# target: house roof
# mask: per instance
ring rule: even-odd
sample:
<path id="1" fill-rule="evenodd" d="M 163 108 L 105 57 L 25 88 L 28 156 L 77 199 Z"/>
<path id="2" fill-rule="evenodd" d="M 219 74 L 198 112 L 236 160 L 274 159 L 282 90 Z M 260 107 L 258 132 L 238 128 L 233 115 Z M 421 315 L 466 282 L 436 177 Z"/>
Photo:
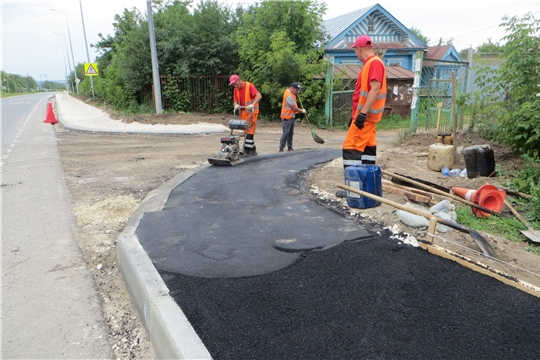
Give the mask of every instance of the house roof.
<path id="1" fill-rule="evenodd" d="M 439 60 L 444 61 L 444 60 L 457 61 L 462 61 L 462 60 L 459 54 L 455 49 L 453 45 L 444 45 L 442 46 L 433 46 L 428 48 L 425 54 L 424 58 L 427 59 Z M 423 62 L 423 67 L 435 67 L 437 61 L 427 60 Z"/>
<path id="2" fill-rule="evenodd" d="M 387 79 L 414 79 L 414 73 L 400 66 L 388 66 L 386 67 L 387 73 Z"/>
<path id="3" fill-rule="evenodd" d="M 435 46 L 429 47 L 425 55 L 425 58 L 433 59 L 437 59 L 439 60 L 443 59 L 446 54 L 450 49 L 452 45 L 446 45 L 442 46 Z"/>
<path id="4" fill-rule="evenodd" d="M 400 66 L 386 66 L 386 75 L 387 79 L 396 79 L 405 80 L 414 78 L 414 73 Z M 356 79 L 362 67 L 358 65 L 334 65 L 334 75 L 338 75 L 348 79 Z"/>
<path id="5" fill-rule="evenodd" d="M 369 34 L 372 39 L 375 46 L 381 46 L 381 44 L 398 42 L 405 48 L 424 49 L 428 46 L 415 36 L 411 31 L 395 18 L 380 5 L 376 4 L 371 6 L 326 20 L 322 24 L 329 36 L 329 40 L 326 46 L 326 50 L 339 48 L 341 49 L 348 48 L 357 36 L 363 34 Z M 372 32 L 368 32 L 368 20 L 377 19 L 376 27 Z"/>
<path id="6" fill-rule="evenodd" d="M 332 18 L 324 21 L 323 25 L 326 29 L 330 38 L 330 39 L 334 39 L 348 29 L 348 27 L 369 12 L 374 6 L 370 6 L 365 8 Z"/>

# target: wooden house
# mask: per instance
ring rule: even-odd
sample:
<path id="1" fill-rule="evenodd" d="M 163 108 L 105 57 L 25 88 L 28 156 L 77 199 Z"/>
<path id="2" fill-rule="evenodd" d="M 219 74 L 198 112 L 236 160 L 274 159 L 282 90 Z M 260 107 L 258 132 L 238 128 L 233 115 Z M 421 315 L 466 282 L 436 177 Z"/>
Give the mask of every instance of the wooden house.
<path id="1" fill-rule="evenodd" d="M 455 72 L 457 76 L 463 76 L 466 74 L 462 74 L 464 70 L 463 61 L 458 52 L 453 45 L 446 45 L 442 46 L 430 46 L 424 56 L 421 86 L 429 86 L 430 81 L 434 79 L 447 80 L 452 78 L 452 72 Z"/>
<path id="2" fill-rule="evenodd" d="M 374 44 L 373 49 L 383 60 L 386 66 L 400 66 L 413 72 L 413 65 L 416 58 L 416 52 L 420 50 L 426 51 L 429 47 L 419 39 L 406 27 L 380 5 L 376 4 L 372 6 L 355 11 L 324 21 L 323 24 L 330 39 L 324 48 L 325 57 L 337 65 L 346 64 L 360 64 L 353 50 L 349 48 L 359 35 L 366 34 L 370 36 Z"/>
<path id="3" fill-rule="evenodd" d="M 330 19 L 323 22 L 329 39 L 324 48 L 324 55 L 333 65 L 334 70 L 329 72 L 331 79 L 326 78 L 328 83 L 333 83 L 333 78 L 338 72 L 341 79 L 355 80 L 362 65 L 350 47 L 359 35 L 366 34 L 372 38 L 374 51 L 383 61 L 387 68 L 387 94 L 386 113 L 392 112 L 405 116 L 409 116 L 412 96 L 412 89 L 417 52 L 427 50 L 428 46 L 419 39 L 406 27 L 380 5 L 377 4 Z M 342 100 L 329 94 L 327 101 L 327 118 L 333 118 L 332 112 L 334 107 L 346 108 L 342 102 L 333 107 L 333 102 Z M 348 98 L 341 93 L 343 102 Z M 342 71 L 346 67 L 349 71 Z"/>

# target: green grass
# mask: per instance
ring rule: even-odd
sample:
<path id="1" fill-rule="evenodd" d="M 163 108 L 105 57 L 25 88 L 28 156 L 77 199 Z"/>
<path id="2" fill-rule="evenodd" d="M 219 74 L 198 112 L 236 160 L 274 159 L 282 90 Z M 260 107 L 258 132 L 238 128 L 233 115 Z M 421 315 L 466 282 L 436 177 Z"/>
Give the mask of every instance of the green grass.
<path id="1" fill-rule="evenodd" d="M 529 239 L 519 231 L 527 229 L 518 219 L 505 217 L 492 216 L 485 218 L 476 217 L 473 213 L 470 207 L 460 205 L 456 208 L 457 222 L 458 223 L 471 229 L 494 235 L 501 236 L 511 241 L 518 242 L 525 242 Z M 527 250 L 540 256 L 540 246 L 530 244 Z"/>
<path id="2" fill-rule="evenodd" d="M 538 245 L 530 244 L 527 248 L 526 250 L 535 254 L 539 256 L 540 256 L 540 246 Z"/>
<path id="3" fill-rule="evenodd" d="M 29 94 L 33 94 L 31 93 L 10 93 L 2 92 L 0 97 L 3 98 L 11 97 L 16 96 Z"/>
<path id="4" fill-rule="evenodd" d="M 381 120 L 377 125 L 377 130 L 382 130 L 403 129 L 407 129 L 411 127 L 411 122 L 410 118 L 404 118 L 397 114 L 391 114 Z"/>

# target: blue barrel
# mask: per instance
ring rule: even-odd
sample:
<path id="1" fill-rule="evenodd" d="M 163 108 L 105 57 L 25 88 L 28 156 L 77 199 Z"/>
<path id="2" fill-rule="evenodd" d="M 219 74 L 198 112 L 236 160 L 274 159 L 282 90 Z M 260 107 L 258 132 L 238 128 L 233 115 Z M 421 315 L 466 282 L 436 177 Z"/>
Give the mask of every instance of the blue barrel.
<path id="1" fill-rule="evenodd" d="M 344 169 L 345 185 L 382 197 L 382 179 L 381 170 L 378 165 L 358 165 L 354 166 L 350 166 Z M 381 205 L 381 202 L 359 195 L 359 194 L 347 191 L 346 200 L 349 207 L 360 208 L 371 208 Z"/>

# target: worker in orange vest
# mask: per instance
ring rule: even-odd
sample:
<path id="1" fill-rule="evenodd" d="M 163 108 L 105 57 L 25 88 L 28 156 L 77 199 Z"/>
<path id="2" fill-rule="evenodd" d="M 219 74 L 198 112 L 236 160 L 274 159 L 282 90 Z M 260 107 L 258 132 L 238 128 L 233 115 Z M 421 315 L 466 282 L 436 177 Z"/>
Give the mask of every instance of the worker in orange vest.
<path id="1" fill-rule="evenodd" d="M 296 95 L 300 92 L 301 88 L 300 84 L 297 82 L 293 82 L 290 87 L 286 89 L 283 96 L 281 112 L 282 128 L 282 135 L 280 139 L 279 152 L 283 152 L 286 145 L 288 146 L 288 152 L 293 151 L 293 141 L 295 118 L 295 113 L 306 113 L 306 109 L 302 109 L 297 106 Z"/>
<path id="2" fill-rule="evenodd" d="M 361 35 L 355 41 L 351 48 L 355 50 L 356 57 L 364 63 L 361 71 L 358 76 L 356 85 L 352 100 L 352 117 L 349 123 L 349 128 L 342 147 L 343 163 L 344 168 L 360 164 L 376 164 L 376 125 L 382 118 L 385 106 L 387 89 L 386 80 L 386 70 L 383 62 L 374 52 L 372 47 L 373 45 L 371 38 L 366 35 Z"/>
<path id="3" fill-rule="evenodd" d="M 244 156 L 253 156 L 257 155 L 256 146 L 254 141 L 254 137 L 259 110 L 259 101 L 261 100 L 262 96 L 252 83 L 242 81 L 238 75 L 232 75 L 229 80 L 229 85 L 234 87 L 233 101 L 235 111 L 239 110 L 240 119 L 248 121 L 250 125 L 248 129 L 244 131 L 245 139 L 243 153 Z"/>

